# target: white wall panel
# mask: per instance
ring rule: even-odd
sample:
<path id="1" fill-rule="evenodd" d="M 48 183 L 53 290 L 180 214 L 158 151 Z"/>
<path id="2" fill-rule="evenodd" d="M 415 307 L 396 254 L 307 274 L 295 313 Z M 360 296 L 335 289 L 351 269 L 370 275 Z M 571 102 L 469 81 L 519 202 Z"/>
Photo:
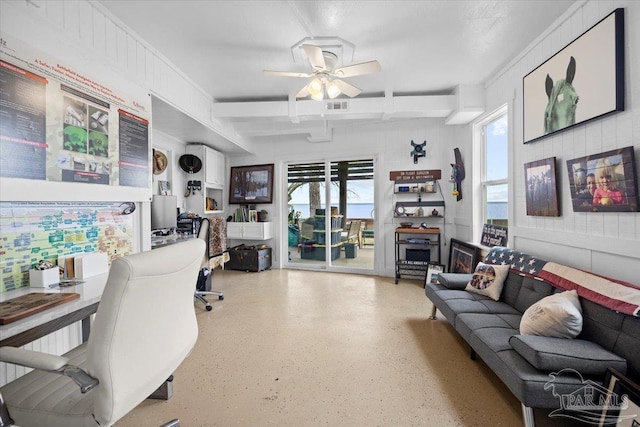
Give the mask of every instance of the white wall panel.
<path id="1" fill-rule="evenodd" d="M 85 47 L 89 49 L 94 49 L 93 36 L 93 17 L 92 15 L 93 9 L 90 4 L 82 1 L 78 3 L 78 18 L 79 40 L 83 45 Z"/>
<path id="2" fill-rule="evenodd" d="M 128 64 L 128 36 L 126 32 L 120 27 L 116 25 L 116 43 L 117 59 L 116 63 L 119 68 L 126 71 Z"/>
<path id="3" fill-rule="evenodd" d="M 640 163 L 640 85 L 635 77 L 640 71 L 640 29 L 633 23 L 640 22 L 640 3 L 632 1 L 617 1 L 607 2 L 589 1 L 585 3 L 578 3 L 550 27 L 493 80 L 487 83 L 488 112 L 509 101 L 508 92 L 516 93 L 516 100 L 513 105 L 514 124 L 511 160 L 513 164 L 512 199 L 515 204 L 509 230 L 515 249 L 555 258 L 562 258 L 566 263 L 637 283 L 637 275 L 629 272 L 640 270 L 640 213 L 625 212 L 609 213 L 573 212 L 570 195 L 566 164 L 567 160 L 633 145 L 636 150 L 636 163 Z M 600 118 L 528 144 L 522 144 L 522 77 L 534 69 L 617 8 L 625 7 L 626 99 L 626 111 Z M 561 202 L 561 216 L 557 218 L 530 217 L 526 215 L 523 168 L 524 163 L 553 156 L 557 157 L 557 172 Z M 603 270 L 602 255 L 605 251 L 609 254 L 606 258 L 616 266 Z M 602 246 L 603 239 L 606 243 L 606 251 Z M 534 234 L 546 238 L 533 238 Z M 625 242 L 622 246 L 614 242 Z"/>
<path id="4" fill-rule="evenodd" d="M 92 9 L 93 37 L 93 47 L 95 52 L 102 56 L 105 56 L 107 52 L 106 47 L 106 20 L 104 14 L 97 10 Z"/>
<path id="5" fill-rule="evenodd" d="M 105 20 L 105 46 L 106 56 L 112 63 L 117 63 L 118 59 L 118 36 L 116 26 L 113 22 L 109 20 Z"/>
<path id="6" fill-rule="evenodd" d="M 75 41 L 79 36 L 79 12 L 78 8 L 79 0 L 68 0 L 63 3 L 64 15 L 64 28 L 71 39 Z"/>
<path id="7" fill-rule="evenodd" d="M 50 20 L 58 26 L 63 27 L 64 25 L 64 2 L 57 0 L 50 0 L 52 1 L 43 2 L 43 6 L 46 8 L 46 14 L 49 20 Z"/>

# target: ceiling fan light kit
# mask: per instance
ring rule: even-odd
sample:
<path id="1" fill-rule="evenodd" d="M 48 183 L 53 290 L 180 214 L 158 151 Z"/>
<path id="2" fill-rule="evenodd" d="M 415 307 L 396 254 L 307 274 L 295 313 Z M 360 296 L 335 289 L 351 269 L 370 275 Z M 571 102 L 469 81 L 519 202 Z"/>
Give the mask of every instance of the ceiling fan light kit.
<path id="1" fill-rule="evenodd" d="M 313 79 L 296 94 L 296 98 L 303 98 L 309 96 L 314 100 L 321 101 L 326 97 L 333 99 L 342 94 L 352 97 L 359 95 L 362 90 L 338 78 L 345 77 L 349 77 L 379 72 L 381 68 L 377 60 L 335 68 L 338 58 L 335 53 L 327 51 L 323 51 L 321 47 L 309 44 L 303 44 L 301 47 L 308 60 L 312 67 L 312 74 L 280 71 L 262 70 L 265 75 L 305 78 L 311 77 Z"/>

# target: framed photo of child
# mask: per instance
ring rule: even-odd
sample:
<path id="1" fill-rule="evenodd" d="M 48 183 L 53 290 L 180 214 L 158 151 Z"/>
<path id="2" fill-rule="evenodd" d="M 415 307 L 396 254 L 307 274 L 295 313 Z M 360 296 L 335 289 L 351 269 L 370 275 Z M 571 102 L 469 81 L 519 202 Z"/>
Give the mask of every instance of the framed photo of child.
<path id="1" fill-rule="evenodd" d="M 631 146 L 566 161 L 572 202 L 574 212 L 638 212 L 638 188 L 634 152 L 634 148 Z"/>

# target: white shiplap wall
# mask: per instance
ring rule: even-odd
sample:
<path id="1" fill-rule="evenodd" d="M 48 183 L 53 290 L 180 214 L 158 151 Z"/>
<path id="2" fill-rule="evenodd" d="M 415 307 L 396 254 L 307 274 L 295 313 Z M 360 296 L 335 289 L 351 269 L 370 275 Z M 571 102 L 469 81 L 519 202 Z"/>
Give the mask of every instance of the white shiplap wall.
<path id="1" fill-rule="evenodd" d="M 637 167 L 640 164 L 640 82 L 637 77 L 640 71 L 640 3 L 635 1 L 589 1 L 576 3 L 521 54 L 505 67 L 487 85 L 488 112 L 513 99 L 512 122 L 512 140 L 510 157 L 511 197 L 514 215 L 509 228 L 512 245 L 515 249 L 538 255 L 544 258 L 638 284 L 640 280 L 640 213 L 595 213 L 573 212 L 570 196 L 566 160 L 634 145 Z M 626 104 L 624 111 L 581 125 L 529 144 L 523 144 L 522 78 L 618 7 L 625 8 Z M 555 156 L 557 160 L 557 170 L 561 203 L 561 217 L 527 217 L 525 201 L 524 163 Z"/>

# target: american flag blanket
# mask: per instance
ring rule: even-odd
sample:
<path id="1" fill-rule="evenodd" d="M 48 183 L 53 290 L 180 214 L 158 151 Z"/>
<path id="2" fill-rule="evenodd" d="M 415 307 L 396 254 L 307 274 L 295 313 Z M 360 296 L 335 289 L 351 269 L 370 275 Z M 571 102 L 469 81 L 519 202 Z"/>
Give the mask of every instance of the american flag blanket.
<path id="1" fill-rule="evenodd" d="M 567 290 L 576 290 L 579 296 L 603 306 L 622 313 L 640 317 L 640 287 L 629 283 L 601 276 L 581 270 L 536 258 L 521 252 L 502 247 L 493 247 L 485 258 L 485 262 L 504 265 L 509 264 L 511 269 L 523 274 L 542 279 L 560 289 Z"/>

